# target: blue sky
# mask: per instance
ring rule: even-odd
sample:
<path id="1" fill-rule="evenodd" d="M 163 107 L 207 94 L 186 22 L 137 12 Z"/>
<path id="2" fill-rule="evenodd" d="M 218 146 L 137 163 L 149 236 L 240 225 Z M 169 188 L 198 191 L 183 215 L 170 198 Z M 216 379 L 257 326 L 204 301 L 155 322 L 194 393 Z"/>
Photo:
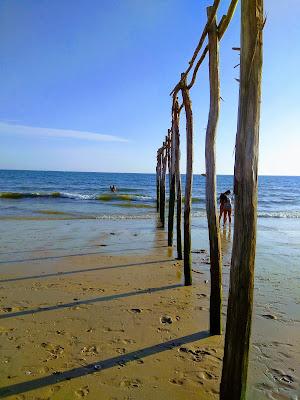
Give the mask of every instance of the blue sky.
<path id="1" fill-rule="evenodd" d="M 73 0 L 1 0 L 0 5 L 0 168 L 57 170 L 129 172 L 154 172 L 156 150 L 160 145 L 170 123 L 171 100 L 169 93 L 184 69 L 197 43 L 206 19 L 206 7 L 213 1 L 201 0 Z M 300 62 L 299 44 L 300 34 L 300 0 L 265 0 L 266 25 L 264 35 L 264 64 L 259 172 L 263 174 L 300 175 L 298 103 L 300 88 L 298 73 Z M 233 68 L 238 62 L 238 53 L 231 50 L 232 46 L 239 46 L 239 9 L 221 43 L 221 94 L 223 99 L 217 140 L 217 171 L 224 174 L 233 172 L 238 92 L 238 69 Z M 191 92 L 195 124 L 195 173 L 204 172 L 204 139 L 209 103 L 207 64 L 203 64 L 197 83 Z M 185 168 L 184 114 L 182 114 L 182 172 Z M 229 0 L 222 0 L 219 19 L 228 7 Z"/>

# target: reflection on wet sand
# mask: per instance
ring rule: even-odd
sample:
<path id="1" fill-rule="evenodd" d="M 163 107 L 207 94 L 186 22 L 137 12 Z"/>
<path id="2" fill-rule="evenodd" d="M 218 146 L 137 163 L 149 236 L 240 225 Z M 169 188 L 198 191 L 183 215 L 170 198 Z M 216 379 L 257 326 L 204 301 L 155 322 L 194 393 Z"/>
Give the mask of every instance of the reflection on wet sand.
<path id="1" fill-rule="evenodd" d="M 231 226 L 230 224 L 228 228 L 225 224 L 220 230 L 221 242 L 223 257 L 224 255 L 229 256 L 231 249 L 232 244 L 231 241 L 232 237 L 231 232 Z"/>

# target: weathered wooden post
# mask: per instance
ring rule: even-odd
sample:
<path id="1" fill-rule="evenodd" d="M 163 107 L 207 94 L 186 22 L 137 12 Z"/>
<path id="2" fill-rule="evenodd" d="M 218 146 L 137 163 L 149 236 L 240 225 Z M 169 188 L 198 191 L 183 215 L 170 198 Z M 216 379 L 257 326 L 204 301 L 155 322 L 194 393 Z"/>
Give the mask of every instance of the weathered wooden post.
<path id="1" fill-rule="evenodd" d="M 167 152 L 167 141 L 163 143 L 163 146 L 161 156 L 162 170 L 161 175 L 161 179 L 160 200 L 160 218 L 162 225 L 163 229 L 165 225 L 165 208 L 166 188 L 166 180 L 167 160 L 168 155 Z"/>
<path id="2" fill-rule="evenodd" d="M 169 199 L 169 203 L 168 226 L 168 246 L 173 246 L 173 238 L 174 222 L 175 200 L 176 192 L 175 194 L 176 188 L 175 165 L 176 162 L 175 157 L 176 157 L 175 150 L 176 144 L 175 140 L 176 140 L 175 136 L 174 127 L 174 103 L 172 109 L 172 128 L 170 134 L 171 134 L 170 153 L 170 162 L 169 167 L 170 165 L 169 174 L 170 184 Z"/>
<path id="3" fill-rule="evenodd" d="M 160 203 L 159 207 L 160 219 L 162 223 L 163 205 L 163 168 L 164 148 L 164 142 L 160 150 Z"/>
<path id="4" fill-rule="evenodd" d="M 181 89 L 183 101 L 186 117 L 186 132 L 187 152 L 186 175 L 185 197 L 184 210 L 184 271 L 185 285 L 187 286 L 192 284 L 192 275 L 191 266 L 192 262 L 191 257 L 191 214 L 192 194 L 193 172 L 193 118 L 190 95 L 186 83 L 186 79 L 183 73 L 181 76 Z"/>
<path id="5" fill-rule="evenodd" d="M 161 165 L 160 148 L 157 152 L 157 158 L 156 175 L 156 204 L 157 212 L 159 212 L 160 196 L 160 188 L 161 170 Z"/>
<path id="6" fill-rule="evenodd" d="M 168 129 L 168 133 L 166 137 L 167 147 L 167 157 L 168 175 L 169 191 L 170 193 L 171 179 L 171 144 L 171 129 Z"/>
<path id="7" fill-rule="evenodd" d="M 182 235 L 181 230 L 182 226 L 182 195 L 181 186 L 180 163 L 180 137 L 179 126 L 180 110 L 177 97 L 175 94 L 175 99 L 172 100 L 174 105 L 173 110 L 173 131 L 175 142 L 175 176 L 177 201 L 176 218 L 176 225 L 177 247 L 177 259 L 182 260 L 183 256 L 182 251 Z"/>
<path id="8" fill-rule="evenodd" d="M 262 61 L 263 0 L 241 0 L 241 52 L 239 106 L 236 145 L 234 182 L 235 204 L 235 213 L 233 247 L 231 265 L 230 282 L 223 366 L 220 393 L 220 400 L 241 400 L 246 398 L 246 387 L 253 301 L 254 269 L 256 242 L 257 196 L 257 174 L 261 89 Z"/>
<path id="9" fill-rule="evenodd" d="M 211 282 L 210 305 L 210 333 L 213 335 L 221 335 L 222 283 L 222 267 L 221 244 L 219 226 L 217 215 L 216 186 L 216 142 L 217 126 L 219 117 L 220 99 L 219 61 L 219 45 L 216 20 L 215 16 L 208 31 L 209 61 L 210 102 L 209 115 L 206 136 L 205 152 L 206 172 L 206 208 L 208 225 L 210 249 L 210 268 Z M 208 6 L 207 10 L 208 20 L 209 20 L 213 8 Z"/>

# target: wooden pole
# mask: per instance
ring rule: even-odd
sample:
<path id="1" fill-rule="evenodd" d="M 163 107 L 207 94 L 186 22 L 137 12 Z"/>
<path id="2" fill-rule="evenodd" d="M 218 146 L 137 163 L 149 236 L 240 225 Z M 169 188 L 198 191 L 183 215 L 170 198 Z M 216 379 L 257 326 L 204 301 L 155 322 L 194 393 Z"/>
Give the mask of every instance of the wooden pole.
<path id="1" fill-rule="evenodd" d="M 168 134 L 166 138 L 167 144 L 167 159 L 168 171 L 169 187 L 169 191 L 170 193 L 171 180 L 171 176 L 170 178 L 171 172 L 171 129 L 168 129 Z"/>
<path id="2" fill-rule="evenodd" d="M 160 203 L 159 207 L 160 219 L 162 223 L 163 205 L 162 207 L 163 197 L 163 159 L 164 147 L 164 143 L 162 147 L 161 146 L 160 157 Z"/>
<path id="3" fill-rule="evenodd" d="M 209 58 L 210 103 L 209 115 L 206 136 L 205 152 L 206 172 L 206 208 L 209 234 L 210 254 L 210 268 L 211 282 L 210 305 L 210 333 L 213 335 L 221 335 L 222 283 L 222 265 L 221 246 L 219 225 L 217 215 L 216 186 L 216 138 L 219 115 L 220 103 L 219 61 L 219 44 L 217 30 L 216 18 L 215 16 L 208 32 Z M 211 7 L 207 7 L 207 12 L 209 20 L 212 11 Z"/>
<path id="4" fill-rule="evenodd" d="M 185 285 L 187 286 L 192 284 L 191 262 L 191 215 L 192 193 L 193 171 L 193 119 L 190 95 L 186 83 L 186 79 L 182 73 L 181 89 L 183 101 L 186 117 L 186 132 L 187 152 L 186 175 L 185 197 L 184 210 L 184 271 Z"/>
<path id="5" fill-rule="evenodd" d="M 182 251 L 182 235 L 181 231 L 182 225 L 182 195 L 181 186 L 180 163 L 180 137 L 179 126 L 180 110 L 177 97 L 175 97 L 174 101 L 173 112 L 173 132 L 175 143 L 175 174 L 176 190 L 177 198 L 176 221 L 176 225 L 177 247 L 177 259 L 182 260 L 183 256 Z"/>
<path id="6" fill-rule="evenodd" d="M 156 199 L 156 204 L 157 212 L 159 212 L 160 198 L 160 187 L 161 171 L 161 167 L 160 163 L 161 159 L 159 151 L 161 150 L 158 150 L 157 153 L 157 158 L 156 175 L 156 190 L 157 194 Z"/>
<path id="7" fill-rule="evenodd" d="M 163 144 L 163 149 L 161 154 L 162 170 L 161 179 L 160 200 L 160 218 L 162 225 L 163 229 L 165 225 L 165 208 L 166 188 L 166 179 L 167 159 L 167 144 L 165 141 Z"/>
<path id="8" fill-rule="evenodd" d="M 262 57 L 263 0 L 241 0 L 241 58 L 238 124 L 236 142 L 234 185 L 235 201 L 235 211 L 234 232 L 230 279 L 230 288 L 228 306 L 223 366 L 220 393 L 220 400 L 245 400 L 248 363 L 249 345 L 251 330 L 251 322 L 253 302 L 254 268 L 256 244 L 257 194 L 257 174 L 258 152 L 261 91 Z"/>
<path id="9" fill-rule="evenodd" d="M 174 122 L 174 103 L 172 109 L 172 122 L 170 150 L 170 162 L 169 167 L 170 165 L 169 176 L 170 182 L 169 203 L 168 226 L 168 246 L 173 246 L 173 238 L 174 222 L 175 202 L 176 192 L 175 194 L 176 189 L 176 185 L 175 166 L 176 161 L 175 156 L 176 158 L 175 149 L 176 145 L 175 141 Z"/>

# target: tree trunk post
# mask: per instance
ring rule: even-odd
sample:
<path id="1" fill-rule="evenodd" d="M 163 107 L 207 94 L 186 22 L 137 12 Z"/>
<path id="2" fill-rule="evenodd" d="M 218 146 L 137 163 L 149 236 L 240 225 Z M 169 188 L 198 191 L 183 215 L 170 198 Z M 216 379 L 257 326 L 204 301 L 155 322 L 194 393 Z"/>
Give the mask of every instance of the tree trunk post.
<path id="1" fill-rule="evenodd" d="M 206 171 L 206 207 L 208 226 L 210 250 L 210 270 L 211 282 L 210 305 L 210 333 L 213 335 L 221 335 L 222 283 L 222 264 L 221 247 L 220 232 L 217 214 L 216 187 L 216 138 L 219 115 L 220 103 L 219 57 L 219 47 L 217 30 L 216 17 L 214 17 L 208 32 L 209 60 L 210 101 L 210 106 L 208 122 L 206 134 L 205 153 Z M 212 11 L 212 7 L 207 7 L 207 14 L 209 20 Z"/>
<path id="2" fill-rule="evenodd" d="M 174 105 L 173 103 L 172 112 L 172 122 L 171 137 L 170 160 L 170 164 L 169 176 L 170 182 L 169 203 L 168 226 L 168 246 L 173 246 L 173 238 L 174 222 L 175 202 L 176 192 L 175 194 L 176 188 L 175 163 L 176 162 L 175 157 L 176 157 L 175 150 L 176 145 L 175 140 L 176 140 L 175 136 L 174 127 Z"/>
<path id="3" fill-rule="evenodd" d="M 160 154 L 160 148 L 157 152 L 157 158 L 156 175 L 156 190 L 157 194 L 156 199 L 156 204 L 157 212 L 159 212 L 160 198 L 160 187 L 161 171 L 161 167 L 160 163 L 161 159 Z"/>
<path id="4" fill-rule="evenodd" d="M 186 79 L 182 73 L 181 89 L 184 107 L 185 108 L 186 120 L 187 155 L 186 172 L 185 200 L 184 207 L 184 271 L 185 285 L 188 286 L 192 284 L 192 275 L 191 266 L 192 262 L 191 257 L 191 215 L 192 193 L 193 171 L 193 118 L 190 95 L 186 83 Z"/>
<path id="5" fill-rule="evenodd" d="M 164 141 L 161 155 L 162 169 L 161 178 L 160 203 L 160 218 L 162 225 L 163 229 L 165 225 L 165 211 L 166 185 L 166 179 L 167 159 L 167 143 L 165 142 Z"/>
<path id="6" fill-rule="evenodd" d="M 182 195 L 181 186 L 180 163 L 180 138 L 179 125 L 180 111 L 177 96 L 174 102 L 173 127 L 173 131 L 175 142 L 175 180 L 176 184 L 177 204 L 176 216 L 177 250 L 177 259 L 182 260 L 183 256 L 182 251 L 182 234 L 181 230 L 182 226 Z"/>
<path id="7" fill-rule="evenodd" d="M 171 129 L 168 129 L 168 134 L 166 138 L 167 146 L 167 162 L 168 170 L 169 188 L 169 192 L 170 194 L 171 178 L 171 133 L 172 135 Z"/>
<path id="8" fill-rule="evenodd" d="M 254 269 L 256 242 L 257 196 L 257 174 L 261 89 L 262 61 L 263 0 L 241 0 L 241 56 L 238 124 L 236 142 L 235 169 L 234 177 L 235 211 L 234 232 L 230 279 L 230 288 L 228 306 L 224 355 L 220 394 L 220 400 L 244 400 L 246 396 L 246 387 L 253 301 Z"/>

